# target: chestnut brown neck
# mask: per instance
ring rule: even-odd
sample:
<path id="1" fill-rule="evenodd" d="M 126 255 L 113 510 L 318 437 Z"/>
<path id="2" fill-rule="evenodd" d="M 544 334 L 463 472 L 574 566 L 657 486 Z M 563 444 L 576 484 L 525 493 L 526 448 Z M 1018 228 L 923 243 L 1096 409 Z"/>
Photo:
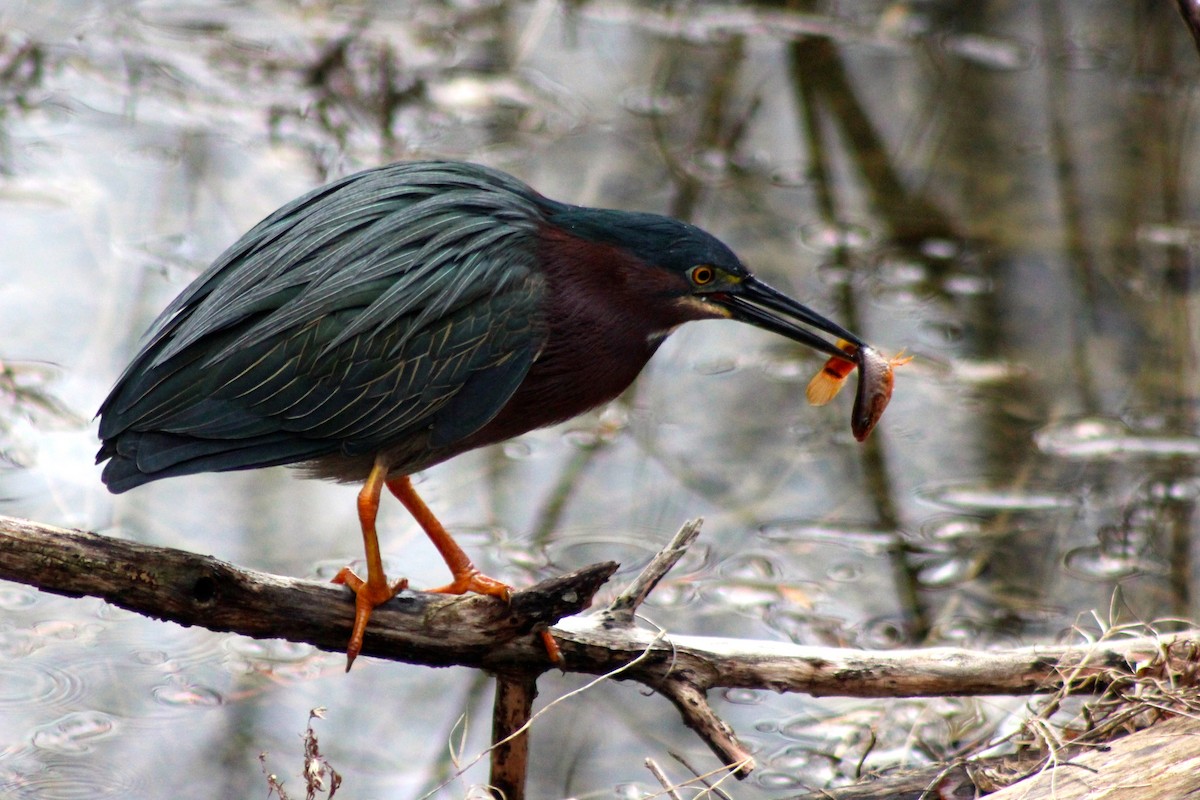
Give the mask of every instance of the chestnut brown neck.
<path id="1" fill-rule="evenodd" d="M 704 318 L 699 309 L 676 302 L 688 287 L 682 276 L 645 264 L 620 246 L 590 241 L 548 224 L 539 233 L 539 259 L 546 281 L 544 315 L 546 342 L 524 381 L 498 415 L 467 442 L 471 448 L 497 442 L 543 426 L 563 421 L 614 399 L 630 385 L 671 330 L 686 321 Z"/>

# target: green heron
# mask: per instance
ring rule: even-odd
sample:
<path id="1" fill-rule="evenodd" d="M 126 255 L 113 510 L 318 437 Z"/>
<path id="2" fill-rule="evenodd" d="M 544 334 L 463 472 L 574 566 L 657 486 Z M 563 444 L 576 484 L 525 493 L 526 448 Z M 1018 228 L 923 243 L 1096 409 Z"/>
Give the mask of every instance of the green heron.
<path id="1" fill-rule="evenodd" d="M 356 613 L 346 668 L 356 658 L 372 608 L 392 598 L 407 582 L 387 582 L 374 525 L 383 486 L 401 501 L 436 546 L 452 573 L 451 583 L 433 591 L 508 596 L 509 586 L 480 572 L 416 494 L 408 476 L 456 455 L 570 418 L 610 400 L 629 386 L 668 334 L 687 321 L 728 318 L 744 321 L 846 360 L 867 347 L 858 337 L 754 277 L 728 247 L 709 234 L 681 221 L 646 213 L 580 207 L 550 200 L 506 173 L 470 163 L 424 160 L 369 169 L 334 182 L 281 207 L 238 240 L 162 312 L 100 409 L 102 480 L 114 494 L 171 476 L 296 464 L 310 476 L 362 484 L 357 503 L 368 568 L 365 581 L 345 567 L 335 579 L 356 593 Z M 832 343 L 809 328 L 840 338 Z"/>

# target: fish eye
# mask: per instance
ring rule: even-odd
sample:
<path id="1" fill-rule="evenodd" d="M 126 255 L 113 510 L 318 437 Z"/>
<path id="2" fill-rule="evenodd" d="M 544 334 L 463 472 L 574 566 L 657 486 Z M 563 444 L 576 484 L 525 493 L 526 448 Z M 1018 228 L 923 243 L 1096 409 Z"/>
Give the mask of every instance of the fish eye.
<path id="1" fill-rule="evenodd" d="M 704 286 L 712 282 L 716 277 L 716 271 L 711 265 L 699 265 L 692 268 L 689 272 L 690 279 L 695 286 Z"/>

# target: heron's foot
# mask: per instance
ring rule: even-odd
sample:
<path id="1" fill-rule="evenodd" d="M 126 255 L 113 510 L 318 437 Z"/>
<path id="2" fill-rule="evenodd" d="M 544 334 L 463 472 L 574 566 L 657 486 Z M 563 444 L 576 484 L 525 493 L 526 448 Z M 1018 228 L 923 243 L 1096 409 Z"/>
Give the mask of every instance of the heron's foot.
<path id="1" fill-rule="evenodd" d="M 470 565 L 466 568 L 455 574 L 451 583 L 444 586 L 428 590 L 433 593 L 454 594 L 462 594 L 470 592 L 498 597 L 506 602 L 511 598 L 512 587 L 502 582 L 482 574 L 474 565 Z"/>
<path id="2" fill-rule="evenodd" d="M 409 585 L 407 579 L 399 579 L 390 585 L 382 574 L 376 576 L 368 572 L 368 580 L 363 580 L 349 567 L 343 567 L 330 582 L 345 585 L 356 594 L 356 609 L 353 629 L 347 648 L 347 673 L 361 650 L 366 627 L 374 608 L 390 600 Z"/>
<path id="3" fill-rule="evenodd" d="M 454 576 L 454 580 L 449 584 L 429 591 L 434 593 L 453 594 L 462 594 L 471 592 L 498 597 L 506 602 L 510 600 L 512 587 L 502 582 L 482 574 L 473 565 Z M 566 664 L 561 650 L 548 629 L 542 629 L 539 634 L 548 657 L 552 663 L 561 668 Z"/>

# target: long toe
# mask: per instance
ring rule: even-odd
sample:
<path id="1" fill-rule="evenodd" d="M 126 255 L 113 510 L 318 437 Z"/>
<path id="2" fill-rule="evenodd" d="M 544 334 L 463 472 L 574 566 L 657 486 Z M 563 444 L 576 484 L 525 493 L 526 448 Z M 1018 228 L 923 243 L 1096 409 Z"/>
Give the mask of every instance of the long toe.
<path id="1" fill-rule="evenodd" d="M 502 582 L 482 574 L 473 567 L 453 576 L 454 580 L 449 584 L 438 588 L 429 590 L 434 593 L 455 594 L 462 594 L 471 592 L 498 597 L 508 602 L 512 592 L 512 587 Z"/>
<path id="2" fill-rule="evenodd" d="M 330 582 L 347 585 L 355 594 L 355 619 L 350 639 L 347 648 L 347 673 L 361 651 L 366 627 L 374 608 L 385 603 L 407 586 L 407 580 L 401 579 L 389 585 L 384 577 L 377 581 L 363 580 L 348 567 L 344 567 Z"/>

